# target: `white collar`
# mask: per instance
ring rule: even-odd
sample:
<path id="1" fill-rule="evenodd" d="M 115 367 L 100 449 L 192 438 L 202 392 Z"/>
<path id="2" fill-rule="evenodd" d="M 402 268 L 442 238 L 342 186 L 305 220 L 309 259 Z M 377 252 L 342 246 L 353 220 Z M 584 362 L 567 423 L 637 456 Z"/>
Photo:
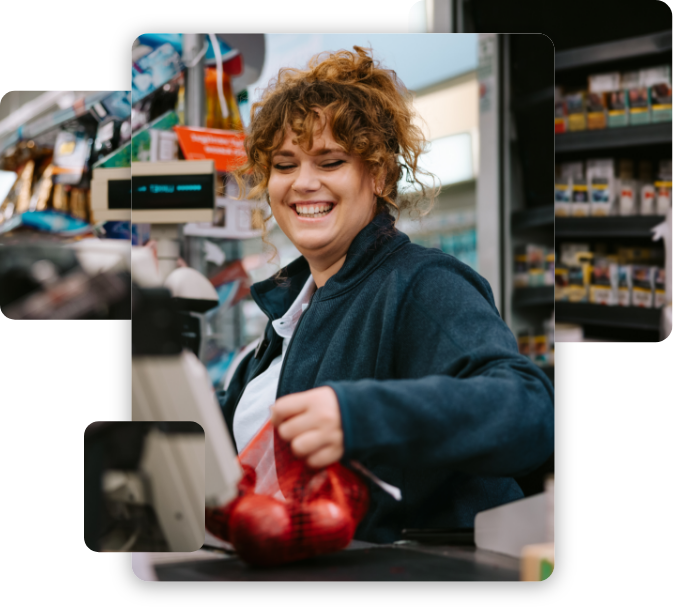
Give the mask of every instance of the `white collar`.
<path id="1" fill-rule="evenodd" d="M 281 317 L 273 321 L 272 324 L 278 335 L 284 338 L 290 338 L 302 313 L 308 306 L 310 300 L 316 289 L 316 285 L 311 274 L 299 294 L 285 314 Z"/>

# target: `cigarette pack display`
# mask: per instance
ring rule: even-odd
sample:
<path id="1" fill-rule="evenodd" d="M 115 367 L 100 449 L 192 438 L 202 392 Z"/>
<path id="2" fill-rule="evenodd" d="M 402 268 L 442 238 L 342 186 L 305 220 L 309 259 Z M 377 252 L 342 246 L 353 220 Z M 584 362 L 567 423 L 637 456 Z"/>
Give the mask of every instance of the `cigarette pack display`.
<path id="1" fill-rule="evenodd" d="M 567 266 L 563 265 L 560 265 L 555 268 L 555 301 L 568 301 L 569 274 L 569 270 Z"/>
<path id="2" fill-rule="evenodd" d="M 657 267 L 655 275 L 654 292 L 654 308 L 660 308 L 664 306 L 666 302 L 666 291 L 665 287 L 666 277 L 666 269 L 663 267 Z"/>
<path id="3" fill-rule="evenodd" d="M 588 186 L 586 180 L 582 178 L 578 178 L 574 183 L 573 181 L 572 198 L 572 214 L 576 217 L 587 217 L 590 213 L 590 207 L 588 190 Z"/>
<path id="4" fill-rule="evenodd" d="M 671 207 L 671 192 L 672 182 L 670 180 L 662 180 L 664 179 L 654 182 L 654 186 L 656 191 L 656 215 L 665 215 Z"/>
<path id="5" fill-rule="evenodd" d="M 568 131 L 581 131 L 586 129 L 586 109 L 585 92 L 577 92 L 579 93 L 570 94 L 566 96 L 565 100 L 567 108 L 568 118 Z"/>
<path id="6" fill-rule="evenodd" d="M 671 84 L 671 67 L 668 65 L 662 65 L 660 66 L 650 67 L 639 70 L 639 85 L 643 87 L 650 87 L 660 83 Z"/>
<path id="7" fill-rule="evenodd" d="M 623 265 L 619 264 L 617 268 L 618 279 L 617 284 L 617 303 L 621 306 L 631 306 L 632 275 L 631 265 Z"/>
<path id="8" fill-rule="evenodd" d="M 607 119 L 607 127 L 620 127 L 628 125 L 629 121 L 628 106 L 628 98 L 625 90 L 621 89 L 607 93 L 606 97 Z"/>
<path id="9" fill-rule="evenodd" d="M 576 303 L 584 303 L 588 302 L 588 290 L 591 273 L 591 261 L 590 257 L 584 257 L 578 254 L 578 265 L 571 265 L 568 269 L 568 288 L 566 292 L 569 301 Z"/>
<path id="10" fill-rule="evenodd" d="M 566 181 L 555 184 L 555 197 L 554 210 L 556 216 L 567 217 L 571 215 L 572 184 L 572 180 L 566 180 Z"/>
<path id="11" fill-rule="evenodd" d="M 555 255 L 553 251 L 548 251 L 545 257 L 545 268 L 543 284 L 546 286 L 550 286 L 554 285 L 555 279 Z"/>
<path id="12" fill-rule="evenodd" d="M 640 215 L 655 215 L 655 185 L 648 183 L 641 186 L 640 191 Z"/>
<path id="13" fill-rule="evenodd" d="M 653 267 L 641 265 L 634 265 L 632 268 L 632 305 L 640 307 L 645 307 L 650 308 L 654 306 L 654 285 L 657 267 Z"/>
<path id="14" fill-rule="evenodd" d="M 528 261 L 525 247 L 521 248 L 518 248 L 515 254 L 514 261 L 514 266 L 515 268 L 513 282 L 516 288 L 528 287 Z"/>
<path id="15" fill-rule="evenodd" d="M 607 95 L 604 93 L 594 93 L 596 92 L 587 94 L 586 105 L 586 121 L 587 129 L 591 130 L 598 129 L 603 129 L 607 127 L 607 116 L 606 112 L 607 104 Z"/>
<path id="16" fill-rule="evenodd" d="M 532 354 L 533 361 L 538 365 L 543 366 L 551 364 L 550 357 L 550 350 L 549 341 L 544 331 L 539 331 L 533 336 Z"/>
<path id="17" fill-rule="evenodd" d="M 591 273 L 591 281 L 589 295 L 589 299 L 590 303 L 613 306 L 618 304 L 618 265 L 605 261 L 600 261 L 593 265 Z"/>
<path id="18" fill-rule="evenodd" d="M 531 330 L 525 329 L 520 331 L 517 337 L 518 349 L 520 354 L 528 357 L 532 359 L 532 340 L 533 338 Z"/>
<path id="19" fill-rule="evenodd" d="M 671 105 L 671 86 L 667 83 L 660 83 L 655 85 L 651 86 L 650 90 L 651 108 L 651 122 L 671 122 L 672 118 Z"/>
<path id="20" fill-rule="evenodd" d="M 555 134 L 565 133 L 568 129 L 568 125 L 567 108 L 565 101 L 561 100 L 557 100 L 554 107 L 555 109 L 555 122 L 554 124 Z"/>
<path id="21" fill-rule="evenodd" d="M 545 260 L 546 252 L 544 248 L 536 245 L 528 244 L 526 247 L 528 264 L 529 268 L 528 273 L 528 286 L 543 286 L 545 278 Z"/>
<path id="22" fill-rule="evenodd" d="M 633 87 L 628 90 L 628 102 L 630 118 L 630 123 L 634 125 L 639 125 L 651 122 L 650 103 L 650 89 L 647 87 Z"/>
<path id="23" fill-rule="evenodd" d="M 606 216 L 612 214 L 616 194 L 615 181 L 615 163 L 614 159 L 591 159 L 586 161 L 587 177 L 589 186 L 590 208 L 592 216 Z"/>
<path id="24" fill-rule="evenodd" d="M 619 204 L 619 214 L 622 216 L 631 216 L 637 214 L 637 202 L 636 197 L 637 193 L 636 180 L 630 179 L 620 179 Z"/>
<path id="25" fill-rule="evenodd" d="M 594 93 L 600 93 L 609 92 L 620 88 L 621 77 L 619 72 L 612 72 L 610 73 L 606 73 L 590 75 L 588 78 L 589 92 Z"/>

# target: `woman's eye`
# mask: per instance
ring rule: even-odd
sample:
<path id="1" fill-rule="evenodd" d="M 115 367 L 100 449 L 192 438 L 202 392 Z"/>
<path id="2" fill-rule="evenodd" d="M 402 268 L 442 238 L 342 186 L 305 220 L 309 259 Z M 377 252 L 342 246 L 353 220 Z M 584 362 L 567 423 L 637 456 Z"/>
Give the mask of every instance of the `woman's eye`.
<path id="1" fill-rule="evenodd" d="M 289 164 L 279 164 L 281 163 L 273 165 L 275 166 L 273 167 L 278 170 L 288 170 L 294 168 L 295 165 Z"/>
<path id="2" fill-rule="evenodd" d="M 287 171 L 285 170 L 294 168 L 294 165 L 292 164 L 286 166 L 282 166 L 278 164 L 277 164 L 272 168 L 282 171 Z M 335 162 L 331 162 L 327 164 L 322 165 L 322 166 L 327 167 L 337 167 L 342 164 L 343 164 L 343 160 L 338 160 Z"/>
<path id="3" fill-rule="evenodd" d="M 345 162 L 342 160 L 337 160 L 331 162 L 325 163 L 324 162 L 323 167 L 330 168 L 335 168 L 343 164 Z"/>

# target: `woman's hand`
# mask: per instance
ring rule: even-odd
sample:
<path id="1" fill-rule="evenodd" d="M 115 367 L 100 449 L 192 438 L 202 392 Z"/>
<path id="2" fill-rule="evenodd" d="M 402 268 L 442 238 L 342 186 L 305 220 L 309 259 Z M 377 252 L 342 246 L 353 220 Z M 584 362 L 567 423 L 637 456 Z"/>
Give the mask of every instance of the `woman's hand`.
<path id="1" fill-rule="evenodd" d="M 303 392 L 280 397 L 271 408 L 271 420 L 281 438 L 289 442 L 293 453 L 300 458 L 304 458 L 310 467 L 317 469 L 327 466 L 340 460 L 344 453 L 340 411 L 337 397 L 332 388 L 325 386 Z"/>

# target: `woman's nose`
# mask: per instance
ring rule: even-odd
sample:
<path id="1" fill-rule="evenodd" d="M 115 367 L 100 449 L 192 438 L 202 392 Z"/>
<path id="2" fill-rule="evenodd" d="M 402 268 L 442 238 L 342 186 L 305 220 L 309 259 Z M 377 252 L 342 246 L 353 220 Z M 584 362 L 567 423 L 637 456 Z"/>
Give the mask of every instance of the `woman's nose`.
<path id="1" fill-rule="evenodd" d="M 301 164 L 298 168 L 298 172 L 292 185 L 292 188 L 296 191 L 301 193 L 317 191 L 321 185 L 318 175 L 312 164 Z"/>

